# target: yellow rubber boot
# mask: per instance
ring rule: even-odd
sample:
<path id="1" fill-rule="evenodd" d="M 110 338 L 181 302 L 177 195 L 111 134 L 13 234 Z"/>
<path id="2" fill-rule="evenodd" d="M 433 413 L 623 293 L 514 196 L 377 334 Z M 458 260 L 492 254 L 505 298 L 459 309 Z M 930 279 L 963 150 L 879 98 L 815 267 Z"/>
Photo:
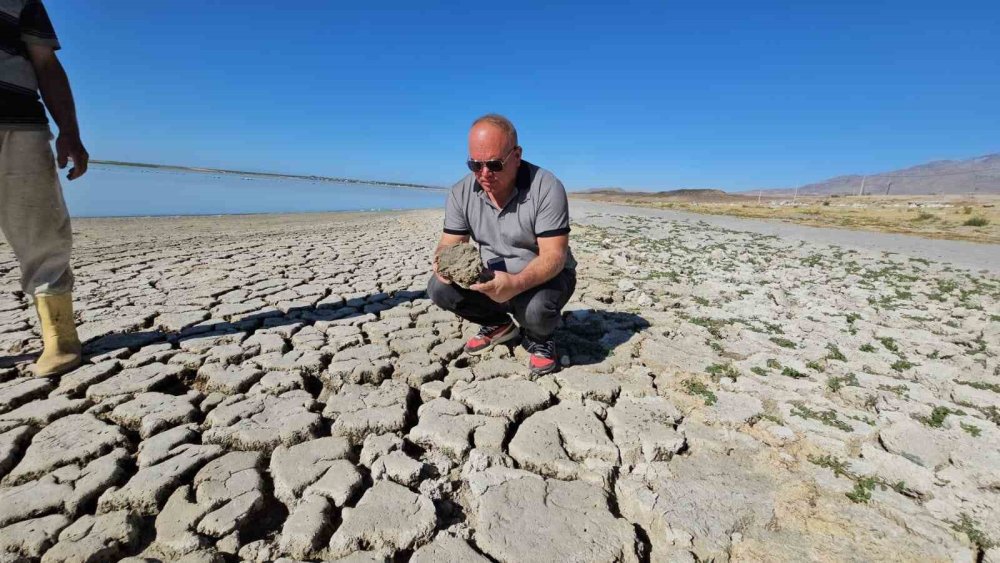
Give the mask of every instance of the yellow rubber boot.
<path id="1" fill-rule="evenodd" d="M 58 295 L 35 295 L 35 301 L 40 321 L 44 348 L 43 352 L 37 361 L 34 370 L 36 376 L 45 377 L 64 373 L 80 365 L 82 357 L 81 352 L 82 347 L 75 326 L 71 294 L 60 294 Z"/>

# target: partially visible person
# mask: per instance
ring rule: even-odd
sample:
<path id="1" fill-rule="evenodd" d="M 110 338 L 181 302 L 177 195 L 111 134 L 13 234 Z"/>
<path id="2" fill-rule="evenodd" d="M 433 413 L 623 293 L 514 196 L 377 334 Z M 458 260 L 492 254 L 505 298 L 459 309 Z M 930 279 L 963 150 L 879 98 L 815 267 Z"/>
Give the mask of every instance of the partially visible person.
<path id="1" fill-rule="evenodd" d="M 41 0 L 1 0 L 0 5 L 0 227 L 19 261 L 23 291 L 34 299 L 40 322 L 44 348 L 34 367 L 36 376 L 58 375 L 78 366 L 81 361 L 81 345 L 75 327 L 71 295 L 74 279 L 70 264 L 72 231 L 56 167 L 65 168 L 70 159 L 73 163 L 67 179 L 74 180 L 86 173 L 89 156 L 81 141 L 73 98 L 67 76 L 55 52 L 61 47 Z M 55 158 L 50 143 L 52 137 L 45 111 L 46 106 L 58 127 Z"/>
<path id="2" fill-rule="evenodd" d="M 467 164 L 471 172 L 451 188 L 447 203 L 443 233 L 434 257 L 434 273 L 428 285 L 428 294 L 435 304 L 481 326 L 479 332 L 465 344 L 465 351 L 470 354 L 482 354 L 496 345 L 516 339 L 521 328 L 524 346 L 529 353 L 529 368 L 533 375 L 549 373 L 559 368 L 553 336 L 562 311 L 576 287 L 575 261 L 569 247 L 569 223 L 568 200 L 562 183 L 550 172 L 523 160 L 515 126 L 503 116 L 490 113 L 474 121 L 468 137 L 469 158 Z M 468 242 L 470 237 L 478 243 L 484 266 L 492 272 L 493 278 L 465 289 L 454 284 L 438 272 L 437 257 L 447 246 Z"/>

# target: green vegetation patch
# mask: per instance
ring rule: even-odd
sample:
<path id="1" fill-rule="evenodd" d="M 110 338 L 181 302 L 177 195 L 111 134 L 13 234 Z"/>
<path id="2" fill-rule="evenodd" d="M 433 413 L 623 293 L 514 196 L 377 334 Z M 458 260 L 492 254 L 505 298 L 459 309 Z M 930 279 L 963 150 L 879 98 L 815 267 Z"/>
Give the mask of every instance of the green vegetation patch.
<path id="1" fill-rule="evenodd" d="M 871 492 L 874 490 L 877 483 L 875 478 L 871 476 L 859 478 L 855 483 L 854 489 L 846 494 L 849 499 L 856 503 L 868 503 L 871 499 Z"/>
<path id="2" fill-rule="evenodd" d="M 828 343 L 826 347 L 829 352 L 825 358 L 825 359 L 844 362 L 846 361 L 846 357 L 834 343 Z"/>
<path id="3" fill-rule="evenodd" d="M 889 366 L 893 369 L 898 372 L 902 372 L 916 366 L 919 364 L 914 364 L 904 359 L 900 359 Z"/>
<path id="4" fill-rule="evenodd" d="M 771 337 L 770 341 L 781 347 L 791 349 L 796 349 L 796 344 L 792 341 L 782 337 Z"/>
<path id="5" fill-rule="evenodd" d="M 825 425 L 840 429 L 846 432 L 851 432 L 853 429 L 849 424 L 839 419 L 836 411 L 831 409 L 824 411 L 814 411 L 800 402 L 792 402 L 793 407 L 790 413 L 793 416 L 797 416 L 804 419 L 810 419 L 818 421 Z"/>
<path id="6" fill-rule="evenodd" d="M 981 390 L 991 391 L 995 393 L 1000 393 L 1000 384 L 991 383 L 983 382 L 967 381 L 955 380 L 955 383 L 966 386 Z"/>
<path id="7" fill-rule="evenodd" d="M 974 425 L 961 422 L 960 425 L 961 428 L 972 436 L 975 437 L 979 437 L 982 431 L 980 428 Z"/>
<path id="8" fill-rule="evenodd" d="M 815 456 L 810 454 L 807 458 L 811 463 L 821 467 L 831 469 L 834 473 L 836 477 L 851 475 L 848 464 L 844 461 L 832 455 Z"/>
<path id="9" fill-rule="evenodd" d="M 810 455 L 806 458 L 815 465 L 832 470 L 836 477 L 844 477 L 854 482 L 854 489 L 844 494 L 855 503 L 866 503 L 871 501 L 871 493 L 879 486 L 882 490 L 891 489 L 900 494 L 919 497 L 920 495 L 907 488 L 905 482 L 901 481 L 895 483 L 891 483 L 878 476 L 856 474 L 850 470 L 847 462 L 830 455 L 816 456 Z"/>
<path id="10" fill-rule="evenodd" d="M 704 327 L 714 338 L 722 338 L 721 330 L 727 325 L 732 323 L 730 321 L 710 318 L 706 317 L 690 317 L 686 319 L 693 324 Z"/>
<path id="11" fill-rule="evenodd" d="M 723 377 L 727 377 L 735 381 L 741 374 L 731 362 L 726 364 L 713 364 L 706 367 L 706 372 L 713 376 L 713 380 L 717 381 Z"/>
<path id="12" fill-rule="evenodd" d="M 855 386 L 859 388 L 860 384 L 856 377 L 856 375 L 852 373 L 845 376 L 830 377 L 827 381 L 827 386 L 831 391 L 836 392 L 844 386 Z"/>
<path id="13" fill-rule="evenodd" d="M 965 533 L 971 542 L 977 546 L 980 550 L 985 551 L 998 545 L 998 543 L 990 538 L 983 532 L 979 528 L 977 523 L 965 513 L 961 513 L 959 522 L 952 522 L 952 529 L 960 533 Z"/>
<path id="14" fill-rule="evenodd" d="M 899 356 L 900 352 L 898 345 L 894 339 L 890 337 L 880 337 L 876 339 L 882 344 L 885 349 Z"/>
<path id="15" fill-rule="evenodd" d="M 937 428 L 941 428 L 947 416 L 951 414 L 960 415 L 965 415 L 964 411 L 952 409 L 942 406 L 937 406 L 932 411 L 930 416 L 915 416 L 916 419 L 928 427 Z"/>
<path id="16" fill-rule="evenodd" d="M 884 384 L 879 384 L 877 389 L 884 391 L 891 392 L 897 395 L 897 396 L 905 398 L 908 393 L 908 387 L 902 384 L 893 386 L 888 385 Z"/>
<path id="17" fill-rule="evenodd" d="M 703 397 L 706 406 L 711 406 L 717 402 L 717 396 L 702 382 L 693 379 L 689 379 L 682 382 L 682 386 L 687 394 Z"/>
<path id="18" fill-rule="evenodd" d="M 821 373 L 825 371 L 825 366 L 816 360 L 811 360 L 806 363 L 806 367 L 813 370 Z"/>
<path id="19" fill-rule="evenodd" d="M 787 367 L 782 368 L 781 374 L 787 377 L 795 379 L 803 379 L 809 376 L 791 367 L 785 366 Z"/>

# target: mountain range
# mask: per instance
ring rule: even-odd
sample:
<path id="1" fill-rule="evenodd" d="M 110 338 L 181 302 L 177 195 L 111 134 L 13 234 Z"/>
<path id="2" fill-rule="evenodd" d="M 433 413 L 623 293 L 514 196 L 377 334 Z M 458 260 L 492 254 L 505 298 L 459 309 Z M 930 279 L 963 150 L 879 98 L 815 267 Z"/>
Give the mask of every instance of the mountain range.
<path id="1" fill-rule="evenodd" d="M 860 194 L 863 186 L 865 195 L 937 195 L 980 194 L 1000 194 L 1000 152 L 963 160 L 941 160 L 893 171 L 867 175 L 847 175 L 834 177 L 820 182 L 803 185 L 798 188 L 799 195 Z M 781 195 L 794 193 L 794 189 L 763 190 L 764 195 Z"/>
<path id="2" fill-rule="evenodd" d="M 856 174 L 839 176 L 793 188 L 741 190 L 737 192 L 712 189 L 689 189 L 652 191 L 626 190 L 619 188 L 598 188 L 581 192 L 602 195 L 618 195 L 633 194 L 654 195 L 658 197 L 691 197 L 715 199 L 737 196 L 757 196 L 758 192 L 766 196 L 783 196 L 792 194 L 825 196 L 842 194 L 858 195 L 862 192 L 867 195 L 951 195 L 974 194 L 1000 194 L 1000 152 L 963 160 L 947 160 L 935 161 L 898 170 L 865 175 Z"/>

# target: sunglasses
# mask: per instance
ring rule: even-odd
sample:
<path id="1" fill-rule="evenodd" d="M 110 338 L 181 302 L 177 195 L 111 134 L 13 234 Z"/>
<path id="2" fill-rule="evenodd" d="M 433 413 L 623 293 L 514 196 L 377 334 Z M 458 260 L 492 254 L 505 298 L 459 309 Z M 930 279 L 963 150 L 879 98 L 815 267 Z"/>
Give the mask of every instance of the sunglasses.
<path id="1" fill-rule="evenodd" d="M 481 171 L 483 167 L 492 172 L 499 172 L 503 170 L 506 161 L 518 146 L 513 147 L 503 159 L 496 159 L 484 161 L 479 161 L 471 159 L 468 159 L 466 164 L 472 172 L 477 173 Z"/>

